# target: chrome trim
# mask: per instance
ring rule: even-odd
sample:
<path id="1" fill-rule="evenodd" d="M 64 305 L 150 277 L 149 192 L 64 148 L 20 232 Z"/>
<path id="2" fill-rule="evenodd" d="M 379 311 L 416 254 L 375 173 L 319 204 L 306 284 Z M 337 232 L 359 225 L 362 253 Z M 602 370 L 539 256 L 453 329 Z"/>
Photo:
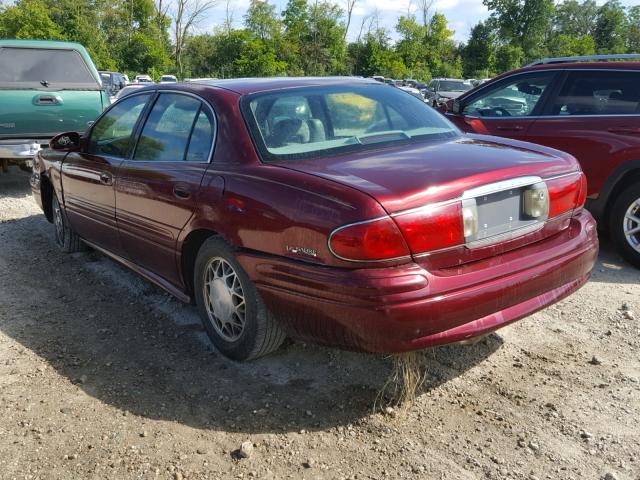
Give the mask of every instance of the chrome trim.
<path id="1" fill-rule="evenodd" d="M 334 252 L 331 246 L 331 239 L 333 238 L 334 234 L 341 230 L 352 226 L 375 222 L 391 217 L 388 215 L 384 215 L 372 219 L 346 224 L 334 229 L 330 234 L 327 240 L 327 246 L 332 255 L 339 259 L 346 261 L 358 263 L 372 263 L 387 262 L 411 259 L 411 254 L 404 256 L 387 259 L 360 260 L 343 257 Z M 402 233 L 397 225 L 398 231 L 402 234 Z M 408 247 L 406 248 L 410 251 Z M 404 234 L 403 239 L 404 241 Z"/>
<path id="2" fill-rule="evenodd" d="M 524 177 L 517 177 L 512 179 L 504 180 L 489 184 L 484 185 L 467 190 L 463 192 L 462 199 L 468 199 L 500 192 L 512 189 L 519 188 L 529 185 L 542 182 L 542 178 L 538 176 L 526 176 Z"/>
<path id="3" fill-rule="evenodd" d="M 202 97 L 194 93 L 182 90 L 167 88 L 146 88 L 146 86 L 137 91 L 132 93 L 118 99 L 108 107 L 98 119 L 96 119 L 90 127 L 92 135 L 93 128 L 114 106 L 123 101 L 134 96 L 149 94 L 153 95 L 167 92 L 181 94 L 195 98 L 208 108 L 213 117 L 212 134 L 212 141 L 207 161 L 201 162 L 192 162 L 173 160 L 164 161 L 152 160 L 134 160 L 133 157 L 137 148 L 140 137 L 140 134 L 134 139 L 135 143 L 129 157 L 122 159 L 126 162 L 143 162 L 166 163 L 179 162 L 187 164 L 211 164 L 217 138 L 218 120 L 215 111 L 208 101 Z M 142 126 L 141 134 L 147 121 L 149 116 L 147 115 Z M 149 115 L 153 108 L 151 104 Z M 90 143 L 91 134 L 87 140 Z M 156 98 L 153 102 L 155 106 Z M 132 136 L 136 133 L 133 131 Z"/>

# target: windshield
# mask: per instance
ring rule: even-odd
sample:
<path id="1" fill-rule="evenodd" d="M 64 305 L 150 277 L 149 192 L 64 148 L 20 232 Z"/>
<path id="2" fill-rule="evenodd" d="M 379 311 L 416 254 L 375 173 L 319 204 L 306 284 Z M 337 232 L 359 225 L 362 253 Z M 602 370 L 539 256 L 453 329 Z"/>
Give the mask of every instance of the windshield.
<path id="1" fill-rule="evenodd" d="M 73 50 L 7 47 L 1 47 L 0 52 L 0 86 L 16 88 L 83 88 L 98 89 L 99 85 L 79 53 Z"/>
<path id="2" fill-rule="evenodd" d="M 243 112 L 248 121 L 256 145 L 265 160 L 292 160 L 318 157 L 330 154 L 364 150 L 380 144 L 426 141 L 459 135 L 457 129 L 442 116 L 422 101 L 398 89 L 378 84 L 356 86 L 310 87 L 273 91 L 248 96 L 243 99 Z"/>
<path id="3" fill-rule="evenodd" d="M 471 89 L 472 85 L 463 81 L 457 81 L 440 81 L 439 86 L 439 91 L 467 91 Z"/>

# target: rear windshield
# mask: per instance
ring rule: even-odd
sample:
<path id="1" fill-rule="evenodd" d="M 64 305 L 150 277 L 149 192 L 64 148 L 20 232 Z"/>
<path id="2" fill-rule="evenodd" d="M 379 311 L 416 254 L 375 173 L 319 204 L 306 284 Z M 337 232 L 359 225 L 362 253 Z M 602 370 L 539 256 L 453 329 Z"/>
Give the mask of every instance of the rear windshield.
<path id="1" fill-rule="evenodd" d="M 83 88 L 98 89 L 100 86 L 85 63 L 82 57 L 77 51 L 71 50 L 4 47 L 0 49 L 0 87 L 23 88 Z"/>
<path id="2" fill-rule="evenodd" d="M 461 81 L 440 81 L 439 88 L 442 91 L 467 91 L 471 89 L 472 85 L 468 83 Z"/>
<path id="3" fill-rule="evenodd" d="M 459 132 L 448 120 L 417 98 L 401 90 L 381 84 L 352 86 L 308 87 L 273 91 L 247 96 L 242 101 L 243 111 L 257 148 L 264 160 L 271 161 L 304 159 L 345 152 L 360 151 L 384 144 L 422 142 L 457 136 Z"/>

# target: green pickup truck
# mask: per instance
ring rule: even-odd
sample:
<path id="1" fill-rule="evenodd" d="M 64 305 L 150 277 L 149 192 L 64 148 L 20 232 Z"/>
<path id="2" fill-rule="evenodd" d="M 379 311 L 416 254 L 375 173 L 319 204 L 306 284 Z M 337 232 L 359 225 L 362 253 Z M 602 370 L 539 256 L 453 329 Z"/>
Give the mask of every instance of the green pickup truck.
<path id="1" fill-rule="evenodd" d="M 35 152 L 48 145 L 50 139 L 58 133 L 70 131 L 84 132 L 89 122 L 93 122 L 109 103 L 108 94 L 104 91 L 98 72 L 84 47 L 76 43 L 53 41 L 23 40 L 0 40 L 0 167 L 5 173 L 11 163 L 29 171 Z"/>

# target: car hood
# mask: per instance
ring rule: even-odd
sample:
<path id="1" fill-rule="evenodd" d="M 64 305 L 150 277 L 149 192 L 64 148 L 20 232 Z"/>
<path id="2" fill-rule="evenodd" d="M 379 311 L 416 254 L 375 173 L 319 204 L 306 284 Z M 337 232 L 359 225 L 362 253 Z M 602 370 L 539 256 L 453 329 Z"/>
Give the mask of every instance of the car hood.
<path id="1" fill-rule="evenodd" d="M 452 99 L 460 97 L 463 94 L 467 92 L 461 91 L 439 91 L 438 94 L 439 97 L 448 99 Z"/>
<path id="2" fill-rule="evenodd" d="M 427 142 L 389 147 L 352 154 L 283 163 L 283 167 L 328 179 L 359 190 L 372 196 L 390 213 L 460 197 L 464 191 L 481 185 L 517 177 L 533 175 L 545 178 L 579 170 L 578 162 L 568 154 L 549 148 L 518 141 L 479 135 L 463 135 L 447 141 Z"/>

